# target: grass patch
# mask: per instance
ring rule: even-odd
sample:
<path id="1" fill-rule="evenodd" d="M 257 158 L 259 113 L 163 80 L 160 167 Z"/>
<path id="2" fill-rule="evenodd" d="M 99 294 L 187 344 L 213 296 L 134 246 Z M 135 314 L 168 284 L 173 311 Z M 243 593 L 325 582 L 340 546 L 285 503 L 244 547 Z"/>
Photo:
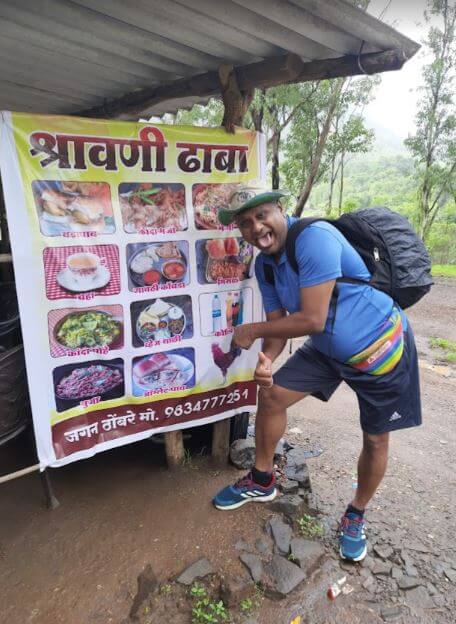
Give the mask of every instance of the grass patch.
<path id="1" fill-rule="evenodd" d="M 447 265 L 432 265 L 432 275 L 435 277 L 445 277 L 456 278 L 456 265 L 452 264 Z"/>
<path id="2" fill-rule="evenodd" d="M 456 342 L 441 338 L 437 337 L 431 337 L 429 341 L 431 348 L 439 350 L 438 358 L 443 361 L 449 363 L 456 363 Z"/>
<path id="3" fill-rule="evenodd" d="M 317 537 L 322 537 L 324 532 L 323 528 L 316 519 L 309 515 L 306 514 L 297 520 L 298 527 L 303 537 L 311 539 Z"/>

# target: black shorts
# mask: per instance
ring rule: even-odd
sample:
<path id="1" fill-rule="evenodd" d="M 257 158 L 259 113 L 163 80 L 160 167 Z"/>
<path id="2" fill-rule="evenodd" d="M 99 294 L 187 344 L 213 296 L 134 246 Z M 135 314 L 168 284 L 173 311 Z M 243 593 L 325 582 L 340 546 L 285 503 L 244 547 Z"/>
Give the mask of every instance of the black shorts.
<path id="1" fill-rule="evenodd" d="M 353 368 L 328 357 L 314 348 L 310 340 L 305 342 L 274 375 L 274 384 L 298 392 L 307 393 L 323 401 L 328 401 L 341 382 L 345 381 L 356 393 L 359 405 L 361 427 L 366 433 L 377 434 L 409 427 L 419 426 L 422 422 L 418 362 L 417 353 L 412 330 L 409 323 L 404 336 L 404 350 L 400 361 L 391 372 L 377 376 L 360 372 Z"/>

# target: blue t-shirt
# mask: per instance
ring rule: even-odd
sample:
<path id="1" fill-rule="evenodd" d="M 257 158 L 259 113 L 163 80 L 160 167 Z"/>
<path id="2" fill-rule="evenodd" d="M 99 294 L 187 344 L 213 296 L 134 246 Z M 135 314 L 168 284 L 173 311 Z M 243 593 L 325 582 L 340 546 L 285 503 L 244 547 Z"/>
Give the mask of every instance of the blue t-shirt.
<path id="1" fill-rule="evenodd" d="M 313 223 L 300 233 L 296 241 L 296 257 L 299 269 L 299 275 L 291 268 L 284 250 L 277 264 L 271 256 L 261 253 L 256 258 L 255 271 L 261 292 L 265 311 L 270 312 L 283 308 L 289 313 L 297 312 L 300 308 L 300 288 L 314 286 L 343 276 L 368 281 L 371 276 L 364 262 L 358 253 L 335 227 L 323 221 Z M 339 293 L 334 324 L 333 321 L 334 311 L 330 305 L 324 331 L 311 336 L 312 344 L 321 352 L 337 360 L 344 362 L 357 353 L 363 350 L 378 338 L 382 332 L 382 326 L 392 311 L 393 301 L 388 295 L 368 285 L 338 283 Z M 264 263 L 271 265 L 274 273 L 275 282 L 273 286 L 265 280 Z M 288 227 L 297 219 L 287 216 Z M 406 317 L 402 314 L 405 329 Z"/>

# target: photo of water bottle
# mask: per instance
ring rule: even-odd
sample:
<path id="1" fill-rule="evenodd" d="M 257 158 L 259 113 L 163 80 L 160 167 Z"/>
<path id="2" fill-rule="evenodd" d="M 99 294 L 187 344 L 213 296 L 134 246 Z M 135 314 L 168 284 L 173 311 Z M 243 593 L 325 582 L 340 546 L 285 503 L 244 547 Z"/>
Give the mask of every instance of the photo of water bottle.
<path id="1" fill-rule="evenodd" d="M 212 336 L 225 335 L 232 332 L 235 327 L 243 323 L 252 322 L 253 304 L 253 293 L 252 289 L 247 287 L 239 290 L 221 291 L 210 293 L 204 293 L 199 296 L 199 302 L 201 325 L 201 336 Z"/>

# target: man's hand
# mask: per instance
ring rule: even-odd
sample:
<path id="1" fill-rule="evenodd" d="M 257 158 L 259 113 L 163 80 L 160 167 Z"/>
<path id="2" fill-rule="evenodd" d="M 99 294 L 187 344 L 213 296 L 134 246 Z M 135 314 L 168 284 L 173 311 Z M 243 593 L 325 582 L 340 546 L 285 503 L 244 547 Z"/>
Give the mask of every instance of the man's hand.
<path id="1" fill-rule="evenodd" d="M 254 379 L 260 387 L 270 387 L 273 385 L 272 368 L 272 362 L 270 358 L 266 356 L 263 352 L 259 352 L 258 358 L 258 362 L 254 374 Z"/>
<path id="2" fill-rule="evenodd" d="M 235 327 L 233 336 L 232 341 L 232 345 L 240 347 L 243 349 L 249 349 L 254 342 L 257 338 L 254 332 L 254 324 L 253 323 L 241 325 Z"/>

